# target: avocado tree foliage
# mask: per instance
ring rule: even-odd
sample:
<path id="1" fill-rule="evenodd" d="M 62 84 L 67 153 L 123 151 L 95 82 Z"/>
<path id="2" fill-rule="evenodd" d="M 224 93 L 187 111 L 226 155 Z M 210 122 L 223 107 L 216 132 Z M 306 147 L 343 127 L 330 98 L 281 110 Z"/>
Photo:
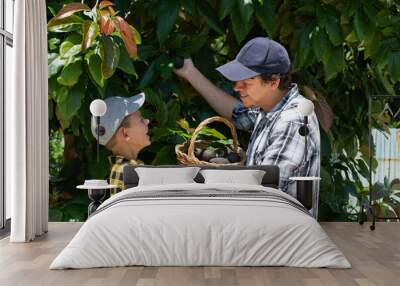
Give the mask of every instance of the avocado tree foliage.
<path id="1" fill-rule="evenodd" d="M 141 152 L 141 159 L 150 164 L 176 164 L 174 146 L 182 141 L 179 131 L 183 118 L 187 127 L 192 129 L 214 113 L 207 104 L 188 84 L 174 75 L 173 66 L 175 56 L 192 57 L 197 68 L 212 81 L 233 95 L 232 83 L 225 81 L 214 68 L 233 59 L 243 44 L 252 37 L 267 36 L 280 42 L 286 47 L 292 60 L 293 77 L 304 95 L 314 101 L 321 128 L 322 154 L 321 171 L 320 218 L 324 220 L 352 220 L 361 203 L 365 203 L 366 193 L 362 180 L 368 177 L 368 96 L 375 94 L 398 94 L 400 89 L 400 6 L 396 1 L 386 0 L 299 0 L 295 1 L 259 0 L 188 0 L 86 1 L 75 3 L 48 0 L 49 84 L 49 114 L 50 126 L 53 131 L 62 130 L 65 144 L 62 165 L 52 176 L 52 219 L 68 219 L 75 216 L 82 217 L 84 203 L 73 194 L 74 185 L 86 178 L 106 178 L 109 171 L 107 159 L 108 151 L 102 148 L 100 163 L 95 161 L 95 138 L 91 135 L 89 105 L 92 100 L 116 95 L 128 96 L 144 90 L 147 95 L 143 113 L 149 120 L 152 145 Z M 246 149 L 249 133 L 239 133 L 241 145 Z M 69 202 L 80 206 L 68 214 Z M 357 204 L 349 204 L 349 195 L 356 197 Z"/>

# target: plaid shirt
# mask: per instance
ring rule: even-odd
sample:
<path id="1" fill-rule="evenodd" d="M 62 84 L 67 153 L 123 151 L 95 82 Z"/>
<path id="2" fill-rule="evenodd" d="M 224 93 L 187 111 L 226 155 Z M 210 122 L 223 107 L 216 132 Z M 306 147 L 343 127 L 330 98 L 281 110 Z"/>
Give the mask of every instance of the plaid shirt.
<path id="1" fill-rule="evenodd" d="M 116 192 L 119 192 L 126 189 L 123 181 L 123 168 L 126 164 L 139 165 L 143 164 L 143 162 L 139 160 L 130 160 L 121 156 L 109 156 L 108 158 L 111 165 L 111 171 L 109 179 L 109 184 L 118 186 L 117 187 L 117 191 Z M 110 193 L 112 194 L 111 195 L 115 194 L 115 191 Z"/>
<path id="2" fill-rule="evenodd" d="M 299 134 L 298 130 L 303 124 L 303 118 L 297 110 L 298 103 L 304 98 L 299 92 L 296 84 L 292 84 L 291 88 L 274 108 L 271 112 L 266 112 L 258 108 L 245 108 L 240 100 L 235 106 L 232 115 L 232 119 L 235 126 L 239 129 L 252 132 L 249 143 L 247 153 L 246 165 L 277 165 L 280 169 L 280 186 L 281 190 L 296 197 L 296 189 L 295 182 L 289 180 L 289 177 L 296 176 L 319 176 L 320 172 L 320 136 L 318 120 L 314 112 L 308 118 L 308 127 L 310 132 L 307 138 L 307 158 L 305 158 L 305 138 Z M 313 200 L 313 215 L 317 218 L 319 185 L 317 182 Z"/>

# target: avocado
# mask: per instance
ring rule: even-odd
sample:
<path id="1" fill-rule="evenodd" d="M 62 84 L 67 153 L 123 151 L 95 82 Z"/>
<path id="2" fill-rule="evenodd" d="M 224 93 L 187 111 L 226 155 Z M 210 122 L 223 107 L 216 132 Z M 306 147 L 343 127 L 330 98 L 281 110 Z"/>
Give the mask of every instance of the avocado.
<path id="1" fill-rule="evenodd" d="M 225 158 L 219 157 L 215 158 L 210 159 L 209 163 L 210 161 L 210 163 L 223 164 L 229 164 L 229 160 Z"/>
<path id="2" fill-rule="evenodd" d="M 204 150 L 202 148 L 196 147 L 198 148 L 195 148 L 194 154 L 196 158 L 200 158 Z"/>
<path id="3" fill-rule="evenodd" d="M 229 162 L 234 163 L 240 162 L 241 160 L 241 158 L 239 154 L 234 152 L 230 152 L 232 153 L 229 153 L 227 159 L 228 157 Z"/>
<path id="4" fill-rule="evenodd" d="M 215 150 L 216 156 L 217 157 L 226 157 L 228 153 L 227 149 L 225 148 L 218 148 Z"/>
<path id="5" fill-rule="evenodd" d="M 215 149 L 208 148 L 202 152 L 201 159 L 203 161 L 207 161 L 207 162 L 211 159 L 216 157 L 216 154 Z"/>

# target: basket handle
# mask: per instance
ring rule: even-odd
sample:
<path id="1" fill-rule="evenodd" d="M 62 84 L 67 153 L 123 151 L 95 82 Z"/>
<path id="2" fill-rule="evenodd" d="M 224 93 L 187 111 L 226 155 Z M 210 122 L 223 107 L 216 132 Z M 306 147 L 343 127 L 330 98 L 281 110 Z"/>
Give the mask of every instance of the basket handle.
<path id="1" fill-rule="evenodd" d="M 195 142 L 197 138 L 203 127 L 210 123 L 215 122 L 221 122 L 226 124 L 230 129 L 232 135 L 233 141 L 233 145 L 234 151 L 237 151 L 238 145 L 238 139 L 236 130 L 233 124 L 228 120 L 222 117 L 218 116 L 214 116 L 207 119 L 201 122 L 197 127 L 193 133 L 188 149 L 188 157 L 191 158 L 195 158 L 194 153 L 194 148 Z"/>

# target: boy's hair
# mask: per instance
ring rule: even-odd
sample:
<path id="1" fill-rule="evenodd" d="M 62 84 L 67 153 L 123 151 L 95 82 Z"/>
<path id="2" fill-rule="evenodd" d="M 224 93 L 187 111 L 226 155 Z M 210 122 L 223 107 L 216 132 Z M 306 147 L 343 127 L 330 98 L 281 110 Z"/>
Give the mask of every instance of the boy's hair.
<path id="1" fill-rule="evenodd" d="M 105 144 L 106 148 L 107 148 L 112 151 L 116 144 L 116 134 L 121 127 L 127 128 L 130 127 L 129 117 L 133 114 L 131 113 L 124 117 L 124 118 L 117 129 L 116 130 L 112 137 L 106 145 Z"/>
<path id="2" fill-rule="evenodd" d="M 278 88 L 283 91 L 287 90 L 290 86 L 292 79 L 290 71 L 286 74 L 281 75 L 279 74 L 260 74 L 260 76 L 263 82 L 266 83 L 279 79 L 280 79 L 280 82 Z"/>

